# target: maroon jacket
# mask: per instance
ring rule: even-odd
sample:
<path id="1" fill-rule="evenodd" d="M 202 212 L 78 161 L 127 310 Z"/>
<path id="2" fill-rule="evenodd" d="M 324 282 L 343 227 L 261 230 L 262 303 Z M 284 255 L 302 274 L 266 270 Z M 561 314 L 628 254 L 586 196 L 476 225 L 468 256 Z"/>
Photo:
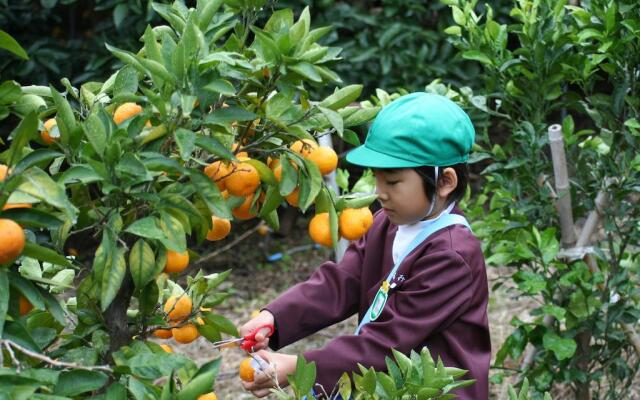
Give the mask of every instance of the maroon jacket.
<path id="1" fill-rule="evenodd" d="M 407 354 L 414 348 L 417 352 L 426 345 L 435 360 L 440 356 L 445 365 L 465 369 L 469 371 L 462 379 L 477 379 L 472 386 L 454 391 L 461 399 L 488 400 L 488 374 L 491 352 L 487 313 L 488 289 L 485 265 L 479 242 L 467 228 L 455 224 L 434 233 L 405 258 L 396 274 L 396 287 L 389 292 L 389 298 L 381 315 L 374 321 L 364 326 L 359 335 L 345 335 L 334 338 L 322 348 L 308 351 L 303 354 L 308 361 L 315 361 L 317 366 L 317 381 L 329 394 L 343 372 L 358 371 L 357 363 L 386 372 L 385 356 L 391 356 L 391 347 Z M 306 281 L 293 286 L 266 307 L 275 317 L 276 333 L 270 338 L 270 347 L 276 350 L 358 313 L 360 321 L 368 309 L 378 289 L 393 267 L 392 246 L 397 227 L 381 212 L 376 213 L 373 225 L 365 237 L 351 244 L 340 263 L 325 262 Z M 452 212 L 462 214 L 457 208 Z"/>

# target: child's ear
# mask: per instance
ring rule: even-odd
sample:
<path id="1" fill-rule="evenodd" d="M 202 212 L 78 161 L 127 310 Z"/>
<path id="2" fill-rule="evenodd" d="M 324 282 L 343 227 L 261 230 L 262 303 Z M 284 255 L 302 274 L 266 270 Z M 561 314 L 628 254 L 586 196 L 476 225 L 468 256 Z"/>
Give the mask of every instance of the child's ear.
<path id="1" fill-rule="evenodd" d="M 458 179 L 456 171 L 452 168 L 448 167 L 443 170 L 440 177 L 438 181 L 438 188 L 437 192 L 439 197 L 447 199 L 451 193 L 455 190 L 458 184 Z"/>

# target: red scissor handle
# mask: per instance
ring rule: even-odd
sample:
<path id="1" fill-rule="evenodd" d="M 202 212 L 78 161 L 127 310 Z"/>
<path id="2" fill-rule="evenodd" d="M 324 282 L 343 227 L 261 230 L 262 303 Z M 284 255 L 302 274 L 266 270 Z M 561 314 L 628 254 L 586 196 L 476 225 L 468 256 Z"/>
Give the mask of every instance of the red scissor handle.
<path id="1" fill-rule="evenodd" d="M 261 330 L 265 328 L 269 329 L 269 331 L 266 335 L 266 337 L 270 337 L 274 333 L 275 329 L 273 324 L 265 324 L 255 329 L 250 333 L 244 336 L 242 344 L 240 346 L 243 350 L 247 351 L 251 351 L 253 347 L 257 344 L 255 337 L 257 333 Z"/>

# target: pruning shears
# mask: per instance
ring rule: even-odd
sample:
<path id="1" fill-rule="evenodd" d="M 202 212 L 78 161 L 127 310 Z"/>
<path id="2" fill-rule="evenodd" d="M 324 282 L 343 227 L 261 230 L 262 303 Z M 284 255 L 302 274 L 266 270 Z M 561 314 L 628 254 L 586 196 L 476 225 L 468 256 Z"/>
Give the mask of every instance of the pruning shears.
<path id="1" fill-rule="evenodd" d="M 233 347 L 239 344 L 240 348 L 248 352 L 251 352 L 253 347 L 257 344 L 255 336 L 261 330 L 266 328 L 270 331 L 266 333 L 266 337 L 270 337 L 274 333 L 275 329 L 273 324 L 265 324 L 253 330 L 253 331 L 241 338 L 234 338 L 218 341 L 213 343 L 213 348 L 229 347 Z"/>

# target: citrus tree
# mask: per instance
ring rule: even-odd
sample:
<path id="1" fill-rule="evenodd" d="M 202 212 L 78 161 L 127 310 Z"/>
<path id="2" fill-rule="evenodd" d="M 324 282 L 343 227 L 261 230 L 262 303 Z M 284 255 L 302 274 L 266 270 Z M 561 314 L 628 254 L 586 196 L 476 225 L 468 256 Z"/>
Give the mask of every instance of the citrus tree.
<path id="1" fill-rule="evenodd" d="M 193 399 L 210 392 L 219 366 L 219 359 L 201 366 L 149 338 L 172 338 L 186 344 L 201 335 L 212 341 L 238 333 L 235 325 L 214 310 L 230 294 L 219 287 L 230 272 L 207 274 L 185 270 L 198 255 L 189 248 L 201 242 L 223 240 L 236 220 L 259 218 L 277 229 L 279 207 L 296 207 L 304 212 L 311 208 L 324 219 L 313 231 L 324 245 L 333 246 L 340 236 L 339 216 L 346 211 L 362 218 L 364 225 L 342 227 L 343 234 L 353 240 L 366 232 L 371 216 L 362 210 L 376 198 L 333 193 L 321 177 L 337 168 L 338 157 L 330 148 L 317 145 L 319 135 L 332 134 L 356 145 L 359 137 L 348 128 L 368 122 L 379 108 L 352 105 L 362 92 L 359 85 L 343 87 L 321 101 L 310 98 L 308 88 L 339 84 L 339 78 L 331 69 L 341 50 L 316 44 L 329 28 L 311 29 L 308 9 L 295 20 L 291 10 L 276 11 L 262 28 L 254 24 L 265 0 L 199 1 L 194 9 L 176 1 L 173 5 L 152 4 L 168 24 L 145 29 L 140 50 L 132 53 L 107 45 L 112 54 L 122 61 L 122 67 L 104 82 L 86 82 L 77 89 L 64 79 L 62 93 L 56 87 L 22 86 L 7 80 L 0 88 L 0 105 L 5 124 L 19 118 L 0 157 L 0 324 L 2 362 L 0 392 L 14 398 L 129 397 Z M 72 238 L 83 245 L 79 252 L 65 245 Z"/>
<path id="2" fill-rule="evenodd" d="M 526 318 L 514 316 L 510 324 L 515 328 L 497 353 L 495 364 L 502 369 L 493 378 L 498 381 L 515 372 L 526 378 L 539 393 L 557 386 L 572 388 L 577 399 L 626 397 L 637 379 L 640 344 L 637 329 L 640 313 L 638 298 L 638 247 L 640 243 L 638 193 L 640 180 L 638 90 L 637 76 L 640 20 L 634 2 L 624 0 L 583 2 L 578 6 L 562 1 L 514 1 L 509 21 L 499 21 L 490 7 L 481 15 L 476 12 L 477 0 L 448 0 L 455 24 L 446 29 L 464 58 L 482 62 L 485 88 L 475 92 L 468 88 L 450 95 L 485 116 L 474 120 L 484 122 L 480 146 L 473 160 L 485 163 L 483 193 L 469 203 L 474 231 L 483 239 L 488 265 L 507 267 L 493 287 L 505 286 L 515 297 L 531 298 L 533 306 Z M 548 128 L 557 123 L 566 152 L 570 183 L 559 189 L 552 161 Z M 569 197 L 571 206 L 560 215 L 556 205 Z M 560 223 L 568 217 L 581 222 L 566 229 Z M 580 231 L 580 240 L 566 238 L 574 236 Z"/>

